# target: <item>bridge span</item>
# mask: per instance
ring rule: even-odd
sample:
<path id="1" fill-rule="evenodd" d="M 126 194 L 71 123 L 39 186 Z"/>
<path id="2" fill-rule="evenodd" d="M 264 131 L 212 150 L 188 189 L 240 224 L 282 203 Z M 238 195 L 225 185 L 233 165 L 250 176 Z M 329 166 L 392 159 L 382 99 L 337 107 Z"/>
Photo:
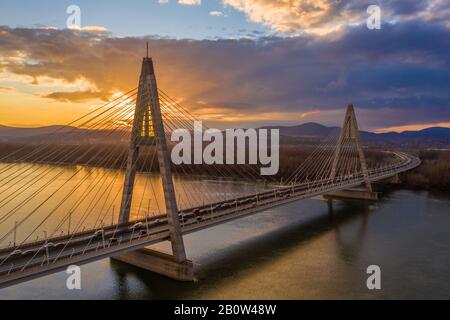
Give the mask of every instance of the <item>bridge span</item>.
<path id="1" fill-rule="evenodd" d="M 81 265 L 144 247 L 164 241 L 169 240 L 169 231 L 167 217 L 161 215 L 127 223 L 109 226 L 101 229 L 91 230 L 38 242 L 26 244 L 20 249 L 11 248 L 0 250 L 0 287 L 8 286 L 56 272 L 64 269 L 71 265 Z M 279 187 L 272 190 L 237 198 L 233 201 L 224 201 L 180 211 L 178 216 L 182 229 L 182 233 L 186 234 L 210 227 L 292 202 L 358 186 L 365 182 L 362 173 L 349 178 L 340 176 L 333 179 L 327 179 L 289 186 Z M 395 156 L 401 160 L 397 164 L 382 168 L 370 170 L 370 181 L 373 182 L 389 178 L 398 174 L 415 168 L 420 165 L 420 159 L 405 153 L 396 152 Z"/>
<path id="2" fill-rule="evenodd" d="M 187 259 L 184 244 L 183 235 L 289 203 L 321 195 L 325 196 L 362 185 L 366 194 L 373 195 L 372 182 L 389 178 L 419 166 L 421 161 L 416 157 L 402 152 L 390 152 L 391 159 L 387 162 L 369 166 L 361 142 L 353 105 L 349 105 L 337 141 L 328 141 L 316 148 L 296 170 L 281 184 L 272 180 L 269 189 L 217 199 L 209 198 L 207 193 L 201 194 L 199 201 L 191 202 L 200 195 L 187 188 L 183 188 L 188 205 L 181 206 L 181 200 L 176 196 L 166 135 L 194 118 L 173 99 L 157 87 L 152 58 L 145 57 L 143 61 L 139 87 L 78 119 L 81 130 L 73 129 L 75 137 L 81 135 L 88 129 L 92 132 L 100 132 L 113 141 L 110 153 L 102 156 L 95 144 L 74 148 L 68 151 L 45 144 L 21 156 L 19 151 L 12 152 L 10 163 L 0 170 L 0 226 L 6 225 L 0 236 L 0 245 L 10 240 L 10 244 L 0 249 L 0 287 L 5 287 L 62 270 L 71 265 L 80 265 L 110 257 L 138 265 L 140 258 L 145 259 L 151 255 L 142 253 L 142 248 L 164 241 L 169 241 L 173 247 L 171 257 L 154 257 L 153 263 L 147 263 L 147 268 L 181 280 L 191 280 L 193 276 L 192 262 Z M 159 215 L 150 215 L 148 210 L 144 219 L 132 220 L 133 193 L 140 158 L 142 171 L 147 166 L 151 168 L 156 157 L 160 174 L 165 206 Z M 73 164 L 89 155 L 88 165 L 124 169 L 125 174 L 122 188 L 114 194 L 114 183 L 106 181 L 102 173 L 92 179 L 92 170 L 87 170 L 82 177 L 78 177 L 79 169 L 64 180 L 56 165 L 36 174 L 33 165 L 27 167 L 15 165 L 21 162 L 49 162 L 57 160 L 63 162 L 73 158 Z M 252 176 L 251 167 L 219 166 L 213 164 L 209 170 L 221 177 L 237 176 L 252 183 L 261 178 Z M 52 233 L 41 240 L 29 241 L 51 217 L 58 220 L 56 225 L 51 225 Z M 115 142 L 125 138 L 131 140 L 123 158 L 113 150 Z M 88 230 L 81 229 L 83 222 L 97 211 L 98 215 L 92 228 Z M 116 199 L 120 200 L 119 218 L 114 222 L 114 208 L 112 204 Z M 29 229 L 17 242 L 17 230 L 28 223 Z M 56 235 L 67 222 L 69 227 L 66 235 Z M 104 216 L 112 216 L 111 225 L 104 226 Z M 79 219 L 77 225 L 71 229 L 71 220 L 76 215 Z M 89 186 L 81 192 L 77 188 L 86 182 Z M 148 191 L 144 186 L 140 202 Z M 143 149 L 156 151 L 145 153 L 142 160 Z M 115 181 L 121 171 L 116 169 Z M 56 199 L 58 192 L 63 195 Z M 121 191 L 122 197 L 116 198 Z M 190 169 L 181 167 L 182 171 Z"/>

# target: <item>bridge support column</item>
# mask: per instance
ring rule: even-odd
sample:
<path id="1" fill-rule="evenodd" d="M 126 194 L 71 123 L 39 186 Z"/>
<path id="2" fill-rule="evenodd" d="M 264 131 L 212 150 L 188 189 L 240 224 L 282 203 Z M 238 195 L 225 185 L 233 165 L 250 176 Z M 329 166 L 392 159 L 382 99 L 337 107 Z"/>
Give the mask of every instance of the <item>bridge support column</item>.
<path id="1" fill-rule="evenodd" d="M 178 214 L 178 210 L 175 193 L 171 169 L 171 162 L 166 141 L 164 125 L 161 112 L 156 77 L 152 59 L 146 56 L 143 60 L 140 78 L 130 145 L 119 219 L 119 224 L 130 222 L 130 212 L 136 173 L 136 166 L 141 146 L 155 144 L 161 177 L 170 239 L 172 250 L 172 256 L 166 257 L 147 250 L 140 250 L 120 255 L 116 259 L 181 280 L 193 278 L 189 274 L 192 270 L 192 262 L 187 260 Z"/>
<path id="2" fill-rule="evenodd" d="M 330 179 L 336 179 L 339 171 L 339 164 L 342 162 L 341 157 L 345 150 L 345 144 L 353 144 L 356 149 L 359 160 L 360 169 L 364 182 L 364 190 L 356 189 L 341 190 L 323 196 L 327 199 L 336 198 L 367 200 L 378 200 L 378 193 L 373 192 L 366 161 L 360 138 L 359 130 L 353 105 L 349 104 L 347 108 L 343 124 L 336 148 L 333 158 Z"/>
<path id="3" fill-rule="evenodd" d="M 132 265 L 167 277 L 175 280 L 188 282 L 189 281 L 194 281 L 193 261 L 187 260 L 179 262 L 171 255 L 146 248 L 135 251 L 129 252 L 113 257 L 112 259 Z"/>
<path id="4" fill-rule="evenodd" d="M 327 198 L 326 200 L 327 202 L 328 212 L 331 216 L 333 213 L 333 199 L 331 198 Z"/>
<path id="5" fill-rule="evenodd" d="M 324 198 L 328 200 L 339 198 L 340 199 L 345 199 L 366 200 L 374 201 L 378 200 L 378 193 L 376 192 L 364 190 L 354 189 L 349 189 L 345 190 L 342 190 L 331 193 L 324 195 Z"/>
<path id="6" fill-rule="evenodd" d="M 335 154 L 334 153 L 331 174 L 331 179 L 335 179 L 338 173 L 338 169 L 339 161 L 344 149 L 344 145 L 346 141 L 349 142 L 354 143 L 358 154 L 360 166 L 361 171 L 363 176 L 366 189 L 370 192 L 372 191 L 372 188 L 367 167 L 365 156 L 362 147 L 360 139 L 359 130 L 356 117 L 354 110 L 353 104 L 349 104 L 347 108 L 344 120 L 339 139 L 337 143 Z"/>

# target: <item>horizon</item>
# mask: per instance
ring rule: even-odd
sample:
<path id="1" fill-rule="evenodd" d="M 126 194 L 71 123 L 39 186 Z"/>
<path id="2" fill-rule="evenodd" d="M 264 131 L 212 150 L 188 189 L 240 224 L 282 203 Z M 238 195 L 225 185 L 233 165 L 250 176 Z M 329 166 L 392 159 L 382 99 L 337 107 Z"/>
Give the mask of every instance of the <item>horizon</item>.
<path id="1" fill-rule="evenodd" d="M 450 129 L 450 127 L 442 125 L 432 126 L 422 126 L 418 125 L 416 126 L 412 126 L 418 129 L 411 129 L 399 131 L 389 130 L 391 128 L 381 129 L 383 131 L 376 131 L 378 130 L 371 131 L 359 129 L 363 131 L 376 134 L 397 133 L 401 134 L 407 132 L 419 132 L 428 129 L 433 129 L 437 128 Z M 61 127 L 76 128 L 83 129 L 83 127 L 77 127 L 66 124 L 57 124 L 38 126 L 13 126 L 2 124 L 0 124 L 0 128 L 19 129 L 42 129 L 54 127 Z M 300 123 L 291 125 L 264 125 L 255 128 L 257 129 L 265 127 L 283 127 L 288 128 L 297 127 L 310 124 L 314 124 L 322 126 L 327 128 L 336 127 L 342 128 L 339 125 L 335 126 L 329 126 L 316 122 L 304 122 Z M 222 128 L 223 131 L 227 128 Z"/>

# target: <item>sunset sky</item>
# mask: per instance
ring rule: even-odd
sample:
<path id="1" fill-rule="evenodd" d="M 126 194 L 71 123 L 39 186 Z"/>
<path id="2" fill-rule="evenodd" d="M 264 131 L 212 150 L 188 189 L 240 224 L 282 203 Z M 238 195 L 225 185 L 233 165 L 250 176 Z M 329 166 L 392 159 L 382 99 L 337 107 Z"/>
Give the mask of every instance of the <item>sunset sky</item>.
<path id="1" fill-rule="evenodd" d="M 145 42 L 149 41 L 151 54 L 154 59 L 159 86 L 199 118 L 221 127 L 278 124 L 290 125 L 313 121 L 329 125 L 340 125 L 346 104 L 354 102 L 362 129 L 380 131 L 418 129 L 437 125 L 450 127 L 450 0 L 339 0 L 53 0 L 1 0 L 0 5 L 0 124 L 19 127 L 65 124 L 118 94 L 136 87 L 141 60 L 145 53 Z M 369 30 L 366 25 L 367 6 L 378 3 L 382 10 L 382 30 Z M 81 30 L 66 29 L 67 7 L 73 3 L 81 7 Z"/>

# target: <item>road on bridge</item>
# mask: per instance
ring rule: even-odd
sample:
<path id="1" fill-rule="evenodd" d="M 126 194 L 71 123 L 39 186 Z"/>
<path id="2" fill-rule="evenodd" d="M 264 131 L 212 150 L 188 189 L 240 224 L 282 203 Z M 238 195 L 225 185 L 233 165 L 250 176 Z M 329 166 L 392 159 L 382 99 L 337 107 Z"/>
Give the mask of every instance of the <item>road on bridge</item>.
<path id="1" fill-rule="evenodd" d="M 136 221 L 54 238 L 22 245 L 18 248 L 7 248 L 0 250 L 0 287 L 4 287 L 61 270 L 72 264 L 80 265 L 140 248 L 169 239 L 169 232 L 167 218 L 163 215 L 149 217 Z M 360 185 L 365 181 L 361 173 L 344 177 L 340 175 L 334 179 L 326 179 L 289 186 L 282 186 L 266 191 L 222 202 L 219 202 L 184 210 L 178 215 L 182 228 L 183 235 L 248 215 L 263 211 L 272 207 L 303 199 L 326 194 Z M 370 170 L 369 174 L 371 182 L 388 178 L 401 172 L 407 171 L 420 165 L 420 159 L 404 153 L 396 152 L 395 155 L 401 160 L 397 163 L 386 167 Z"/>

